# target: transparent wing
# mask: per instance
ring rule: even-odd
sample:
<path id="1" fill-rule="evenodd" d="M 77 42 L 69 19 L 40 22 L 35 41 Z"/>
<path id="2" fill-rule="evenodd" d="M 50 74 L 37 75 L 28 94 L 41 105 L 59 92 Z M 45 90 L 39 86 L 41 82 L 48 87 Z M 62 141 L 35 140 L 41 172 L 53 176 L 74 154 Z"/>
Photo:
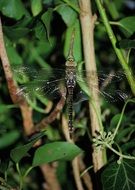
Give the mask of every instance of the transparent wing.
<path id="1" fill-rule="evenodd" d="M 45 96 L 50 99 L 56 99 L 61 97 L 64 93 L 62 90 L 60 83 L 63 83 L 64 82 L 63 79 L 58 79 L 60 80 L 46 81 L 36 81 L 28 82 L 20 86 L 20 90 L 17 93 L 17 94 L 22 95 L 26 97 L 32 98 L 35 94 L 37 94 L 41 96 Z"/>
<path id="2" fill-rule="evenodd" d="M 63 94 L 65 87 L 65 70 L 61 69 L 52 69 L 42 68 L 38 69 L 30 67 L 13 67 L 13 70 L 18 81 L 22 84 L 18 93 L 18 94 L 22 94 L 26 96 L 32 96 L 35 92 L 43 96 L 46 96 L 52 99 L 61 97 L 64 93 Z M 97 73 L 93 72 L 86 72 L 85 70 L 81 71 L 76 71 L 77 85 L 74 91 L 75 97 L 74 99 L 76 103 L 88 99 L 88 95 L 86 94 L 84 89 L 88 89 L 88 81 L 90 81 L 90 86 L 96 90 L 109 102 L 122 101 L 130 97 L 130 94 L 123 85 L 123 81 L 127 80 L 126 79 L 126 75 L 122 72 L 107 72 L 101 71 Z M 94 83 L 94 78 L 97 74 L 98 76 L 98 82 L 100 89 L 100 91 L 97 87 L 95 81 Z"/>
<path id="3" fill-rule="evenodd" d="M 110 102 L 123 101 L 130 97 L 130 93 L 126 91 L 124 86 L 123 85 L 123 81 L 126 80 L 126 76 L 123 72 L 119 72 L 115 73 L 114 72 L 106 73 L 102 71 L 97 73 L 93 72 L 87 72 L 86 74 L 86 71 L 81 71 L 83 72 L 77 72 L 77 81 L 79 85 L 80 85 L 82 89 L 86 87 L 88 88 L 88 81 L 90 84 L 91 88 L 93 88 L 99 92 L 99 94 L 103 96 L 106 100 Z M 94 83 L 95 79 L 94 77 L 97 75 L 98 77 L 98 81 L 99 89 L 97 86 L 95 82 Z M 87 78 L 86 76 L 87 74 Z"/>
<path id="4" fill-rule="evenodd" d="M 20 85 L 20 89 L 17 93 L 21 95 L 23 95 L 30 98 L 33 97 L 34 94 L 37 93 L 41 96 L 46 96 L 52 99 L 56 98 L 60 98 L 64 93 L 63 92 L 65 80 L 65 71 L 61 69 L 53 69 L 49 70 L 44 68 L 37 69 L 29 67 L 16 67 L 18 68 L 14 68 L 13 70 L 18 80 L 22 85 Z"/>
<path id="5" fill-rule="evenodd" d="M 113 71 L 107 71 L 109 72 L 105 71 L 91 72 L 86 72 L 86 70 L 82 70 L 84 71 L 77 71 L 77 77 L 81 82 L 81 80 L 85 81 L 89 80 L 87 78 L 95 79 L 93 78 L 97 76 L 98 76 L 98 82 L 102 84 L 105 82 L 112 83 L 114 83 L 122 81 L 126 76 L 124 72 L 117 72 L 117 73 Z"/>
<path id="6" fill-rule="evenodd" d="M 16 77 L 21 78 L 25 76 L 26 77 L 30 80 L 47 80 L 51 78 L 53 81 L 53 77 L 55 81 L 56 77 L 57 79 L 64 78 L 65 76 L 65 71 L 64 69 L 60 69 L 46 68 L 37 68 L 30 66 L 23 66 L 13 65 L 12 67 L 13 73 L 14 73 Z"/>

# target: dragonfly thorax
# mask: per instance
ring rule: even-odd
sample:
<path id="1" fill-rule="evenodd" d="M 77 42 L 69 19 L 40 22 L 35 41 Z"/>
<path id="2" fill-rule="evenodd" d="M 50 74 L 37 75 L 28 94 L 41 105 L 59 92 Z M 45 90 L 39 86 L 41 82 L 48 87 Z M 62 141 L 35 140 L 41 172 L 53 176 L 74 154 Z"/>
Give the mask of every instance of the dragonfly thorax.
<path id="1" fill-rule="evenodd" d="M 74 88 L 76 84 L 76 75 L 74 70 L 70 71 L 71 70 L 67 71 L 66 72 L 66 84 L 67 88 Z"/>

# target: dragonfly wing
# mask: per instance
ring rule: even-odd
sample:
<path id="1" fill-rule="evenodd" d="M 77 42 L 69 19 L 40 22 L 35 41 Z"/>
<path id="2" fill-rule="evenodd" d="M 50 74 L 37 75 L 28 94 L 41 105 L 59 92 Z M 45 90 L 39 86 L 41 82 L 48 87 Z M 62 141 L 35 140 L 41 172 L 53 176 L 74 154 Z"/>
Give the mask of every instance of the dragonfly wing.
<path id="1" fill-rule="evenodd" d="M 65 74 L 65 70 L 61 69 L 46 68 L 40 67 L 41 68 L 37 68 L 30 66 L 21 66 L 13 65 L 12 68 L 14 75 L 20 77 L 26 76 L 28 79 L 29 80 L 49 80 L 49 79 L 53 80 L 57 79 L 64 78 Z"/>
<path id="2" fill-rule="evenodd" d="M 122 81 L 124 77 L 125 80 L 126 76 L 125 73 L 120 71 L 119 72 L 109 71 L 108 72 L 102 71 L 95 72 L 95 71 L 88 72 L 84 70 L 80 71 L 77 71 L 77 78 L 80 78 L 78 79 L 84 81 L 88 82 L 86 81 L 91 78 L 92 79 L 94 80 L 95 77 L 98 76 L 98 82 L 102 84 L 105 82 L 109 82 L 107 84 L 120 82 L 121 81 Z"/>
<path id="3" fill-rule="evenodd" d="M 106 91 L 108 92 L 104 91 L 99 90 L 101 91 L 99 91 L 102 96 L 106 98 L 105 99 L 109 102 L 112 102 L 125 101 L 129 98 L 131 97 L 128 93 L 121 91 L 123 90 L 116 90 L 115 88 L 113 93 L 112 91 L 114 90 L 109 91 L 111 92 Z"/>
<path id="4" fill-rule="evenodd" d="M 41 68 L 37 69 L 29 66 L 14 66 L 13 69 L 13 71 L 17 77 L 17 81 L 23 85 L 20 86 L 20 90 L 17 93 L 21 95 L 23 95 L 30 98 L 37 93 L 41 96 L 46 96 L 49 98 L 53 99 L 61 97 L 62 93 L 62 85 L 60 84 L 64 84 L 65 80 L 64 79 L 65 75 L 65 71 L 61 69 L 53 69 Z"/>
<path id="5" fill-rule="evenodd" d="M 107 74 L 109 73 L 99 72 L 95 74 L 94 72 L 90 73 L 87 73 L 87 78 L 86 76 L 86 72 L 83 71 L 83 72 L 77 74 L 77 80 L 79 85 L 80 85 L 83 91 L 83 88 L 88 89 L 89 89 L 88 81 L 90 84 L 91 88 L 93 88 L 99 92 L 106 100 L 110 102 L 123 101 L 130 97 L 130 95 L 126 92 L 124 88 L 122 90 L 122 82 L 126 79 L 126 75 L 125 74 L 121 72 L 115 73 L 114 72 Z M 100 91 L 95 81 L 95 76 L 99 76 L 98 77 L 98 84 L 100 88 Z"/>
<path id="6" fill-rule="evenodd" d="M 59 99 L 64 93 L 62 92 L 62 88 L 59 84 L 59 83 L 63 83 L 63 79 L 57 79 L 59 80 L 47 81 L 38 81 L 40 80 L 36 81 L 37 80 L 30 82 L 28 82 L 20 86 L 20 90 L 17 93 L 17 94 L 22 95 L 26 97 L 31 98 L 37 94 L 40 96 L 44 96 L 50 99 Z"/>
<path id="7" fill-rule="evenodd" d="M 55 99 L 60 98 L 62 96 L 66 96 L 65 83 L 65 79 L 63 78 L 59 79 L 53 80 L 52 81 L 50 80 L 46 82 L 43 86 L 42 90 L 44 91 L 45 96 L 49 97 L 47 98 Z"/>
<path id="8" fill-rule="evenodd" d="M 73 99 L 73 101 L 75 105 L 84 101 L 89 100 L 89 96 L 82 90 L 78 84 L 77 84 L 74 90 Z"/>

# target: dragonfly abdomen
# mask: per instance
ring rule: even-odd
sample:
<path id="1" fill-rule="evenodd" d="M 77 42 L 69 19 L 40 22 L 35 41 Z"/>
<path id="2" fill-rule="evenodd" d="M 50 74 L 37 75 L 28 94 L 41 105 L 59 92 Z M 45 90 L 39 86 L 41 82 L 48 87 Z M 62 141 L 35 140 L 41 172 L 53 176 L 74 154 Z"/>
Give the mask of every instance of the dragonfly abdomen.
<path id="1" fill-rule="evenodd" d="M 75 68 L 76 67 L 67 65 L 66 70 L 66 80 L 67 94 L 67 98 L 68 102 L 67 100 L 68 110 L 68 117 L 69 119 L 68 124 L 70 137 L 72 137 L 73 129 L 73 92 L 76 85 L 76 75 Z"/>
<path id="2" fill-rule="evenodd" d="M 68 102 L 67 100 L 68 110 L 68 119 L 69 121 L 68 122 L 69 132 L 71 136 L 73 132 L 73 89 L 75 89 L 71 87 L 69 88 L 68 89 L 68 100 L 67 98 Z"/>

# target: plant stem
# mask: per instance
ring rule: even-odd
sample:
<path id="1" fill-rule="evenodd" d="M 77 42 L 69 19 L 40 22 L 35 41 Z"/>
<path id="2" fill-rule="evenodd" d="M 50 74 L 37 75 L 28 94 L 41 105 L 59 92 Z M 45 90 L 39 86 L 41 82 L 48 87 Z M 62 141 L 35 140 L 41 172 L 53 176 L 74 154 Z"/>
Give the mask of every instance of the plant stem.
<path id="1" fill-rule="evenodd" d="M 18 104 L 19 108 L 20 108 L 23 119 L 23 124 L 26 135 L 30 135 L 33 131 L 33 126 L 34 126 L 32 118 L 32 110 L 28 105 L 24 97 L 22 96 L 18 96 L 17 92 L 20 90 L 17 85 L 14 79 L 11 67 L 7 54 L 4 41 L 4 37 L 2 29 L 1 17 L 0 19 L 0 55 L 3 68 L 9 91 L 11 98 L 14 104 Z"/>
<path id="2" fill-rule="evenodd" d="M 23 186 L 23 178 L 22 174 L 20 170 L 19 163 L 16 163 L 16 168 L 18 172 L 20 181 L 20 185 L 19 190 L 22 190 Z"/>
<path id="3" fill-rule="evenodd" d="M 120 26 L 120 23 L 116 21 L 109 21 L 109 24 L 117 26 Z"/>
<path id="4" fill-rule="evenodd" d="M 124 155 L 116 150 L 106 143 L 105 142 L 105 146 L 111 150 L 113 152 L 122 158 L 128 159 L 135 160 L 135 157 L 133 156 Z"/>
<path id="5" fill-rule="evenodd" d="M 132 84 L 135 84 L 135 80 L 134 79 L 131 71 L 126 60 L 126 59 L 123 54 L 122 50 L 117 48 L 116 46 L 117 42 L 117 40 L 112 29 L 108 19 L 104 8 L 101 2 L 101 0 L 95 0 L 96 3 L 101 17 L 104 25 L 106 29 L 108 35 L 113 47 L 116 54 L 125 73 L 129 84 L 133 94 L 135 95 L 135 85 Z"/>
<path id="6" fill-rule="evenodd" d="M 20 176 L 22 176 L 21 173 L 19 166 L 19 163 L 16 163 L 16 167 L 17 171 L 18 172 Z"/>
<path id="7" fill-rule="evenodd" d="M 97 73 L 94 48 L 94 30 L 95 18 L 92 14 L 91 5 L 90 0 L 79 0 L 80 12 L 80 17 L 82 32 L 83 44 L 84 54 L 85 64 L 87 72 L 94 72 L 94 76 L 95 77 L 89 78 L 88 79 L 89 89 L 91 96 L 91 102 L 89 102 L 90 116 L 91 123 L 90 126 L 92 132 L 92 136 L 94 136 L 97 134 L 94 132 L 98 131 L 102 131 L 104 130 L 102 125 L 99 122 L 97 115 L 101 118 L 100 107 L 99 101 L 98 90 L 95 90 L 95 88 L 92 88 L 91 84 L 94 83 L 98 89 L 98 78 L 96 74 L 95 73 Z M 100 150 L 97 152 L 94 148 L 93 155 L 93 162 L 94 170 L 95 172 L 99 170 L 106 162 L 106 155 L 104 151 Z M 96 113 L 95 111 L 96 109 Z"/>
<path id="8" fill-rule="evenodd" d="M 28 168 L 25 173 L 23 177 L 24 179 L 28 174 L 33 168 L 32 166 Z"/>
<path id="9" fill-rule="evenodd" d="M 113 139 L 114 139 L 117 133 L 121 123 L 124 113 L 126 107 L 129 102 L 135 103 L 135 100 L 131 100 L 131 98 L 129 101 L 128 99 L 126 103 L 125 103 L 121 113 L 121 115 L 117 125 L 113 134 L 114 135 Z"/>
<path id="10" fill-rule="evenodd" d="M 75 157 L 77 158 L 73 159 L 72 164 L 74 177 L 75 179 L 77 190 L 84 190 L 82 182 L 80 178 L 79 166 L 78 161 L 79 163 L 79 157 Z"/>
<path id="11" fill-rule="evenodd" d="M 23 176 L 20 170 L 19 163 L 17 163 L 16 166 L 17 170 L 19 174 L 20 180 L 20 185 L 19 190 L 22 190 L 23 188 L 23 186 L 25 178 L 28 174 L 33 168 L 32 166 L 27 169 L 24 175 Z"/>

